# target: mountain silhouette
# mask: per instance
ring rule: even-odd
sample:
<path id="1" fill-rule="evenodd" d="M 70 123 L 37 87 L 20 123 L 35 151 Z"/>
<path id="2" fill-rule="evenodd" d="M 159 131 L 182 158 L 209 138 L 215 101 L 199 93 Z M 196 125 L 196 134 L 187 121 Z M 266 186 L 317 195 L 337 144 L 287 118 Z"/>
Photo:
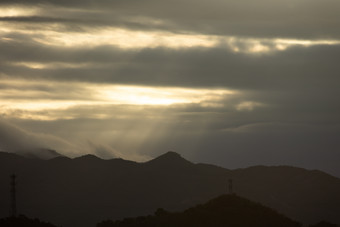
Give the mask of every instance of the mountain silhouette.
<path id="1" fill-rule="evenodd" d="M 56 227 L 56 226 L 52 224 L 47 222 L 43 222 L 36 218 L 35 219 L 31 219 L 25 216 L 21 215 L 17 216 L 19 217 L 9 217 L 1 219 L 0 220 L 0 226 L 3 227 Z"/>
<path id="2" fill-rule="evenodd" d="M 192 163 L 185 159 L 179 154 L 175 152 L 171 151 L 168 152 L 148 162 L 146 162 L 147 165 L 162 166 L 171 167 L 171 166 L 175 168 L 179 166 L 185 166 L 192 165 Z"/>
<path id="3" fill-rule="evenodd" d="M 157 208 L 161 207 L 171 212 L 180 211 L 205 202 L 213 198 L 228 192 L 228 180 L 233 179 L 233 191 L 238 195 L 272 208 L 293 219 L 303 223 L 313 224 L 325 220 L 335 223 L 340 224 L 340 179 L 319 171 L 286 166 L 278 166 L 274 167 L 258 166 L 242 169 L 230 170 L 212 165 L 191 163 L 174 152 L 169 152 L 148 162 L 141 163 L 120 159 L 103 160 L 93 155 L 87 155 L 73 159 L 65 157 L 58 157 L 48 160 L 29 158 L 10 153 L 0 152 L 0 217 L 7 217 L 10 205 L 10 181 L 9 177 L 12 173 L 17 175 L 17 211 L 30 217 L 37 217 L 65 227 L 77 226 L 88 227 L 93 226 L 101 220 L 109 219 L 113 220 L 152 214 Z"/>
<path id="4" fill-rule="evenodd" d="M 94 162 L 98 162 L 103 161 L 103 160 L 96 156 L 92 154 L 88 154 L 86 155 L 85 155 L 75 158 L 74 161 L 81 162 L 87 162 L 91 163 Z"/>
<path id="5" fill-rule="evenodd" d="M 290 219 L 269 208 L 241 197 L 234 195 L 223 195 L 209 201 L 207 203 L 190 208 L 182 212 L 169 212 L 159 208 L 153 216 L 148 216 L 133 218 L 127 218 L 123 220 L 113 221 L 109 220 L 98 223 L 96 227 L 170 227 L 174 226 L 179 227 L 222 227 L 226 226 L 241 227 L 300 227 L 301 224 Z"/>

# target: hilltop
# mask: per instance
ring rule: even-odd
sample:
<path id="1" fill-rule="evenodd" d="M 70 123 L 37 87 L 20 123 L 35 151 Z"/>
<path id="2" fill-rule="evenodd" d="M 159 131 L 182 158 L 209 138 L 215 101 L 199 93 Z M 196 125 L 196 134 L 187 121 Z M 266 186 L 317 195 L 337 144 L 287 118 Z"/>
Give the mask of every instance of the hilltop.
<path id="1" fill-rule="evenodd" d="M 258 166 L 242 169 L 231 170 L 211 165 L 193 163 L 185 159 L 175 152 L 169 152 L 148 162 L 141 163 L 120 159 L 103 160 L 93 155 L 88 155 L 72 159 L 65 157 L 58 157 L 48 160 L 37 159 L 24 157 L 14 154 L 0 152 L 0 185 L 0 217 L 8 216 L 9 204 L 9 176 L 14 173 L 17 175 L 17 191 L 18 211 L 30 217 L 38 217 L 64 227 L 78 226 L 87 227 L 93 227 L 98 221 L 108 219 L 115 220 L 127 217 L 143 216 L 152 214 L 157 208 L 161 207 L 171 212 L 178 212 L 203 203 L 228 191 L 228 180 L 233 178 L 233 191 L 238 195 L 269 207 L 289 217 L 302 223 L 312 224 L 325 220 L 335 223 L 340 224 L 340 179 L 319 171 L 286 166 Z"/>
<path id="2" fill-rule="evenodd" d="M 240 197 L 235 195 L 222 195 L 202 205 L 198 205 L 188 209 L 183 212 L 169 212 L 159 208 L 154 214 L 156 215 L 133 218 L 127 218 L 123 220 L 115 221 L 104 221 L 97 224 L 97 227 L 174 227 L 220 227 L 224 226 L 243 227 L 299 227 L 302 225 L 269 208 L 262 205 Z"/>

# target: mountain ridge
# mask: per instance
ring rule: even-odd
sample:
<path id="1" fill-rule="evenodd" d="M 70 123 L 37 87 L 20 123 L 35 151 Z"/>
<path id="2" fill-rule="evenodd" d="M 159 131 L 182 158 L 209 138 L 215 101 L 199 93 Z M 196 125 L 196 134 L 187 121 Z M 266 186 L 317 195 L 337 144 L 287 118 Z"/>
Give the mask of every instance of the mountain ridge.
<path id="1" fill-rule="evenodd" d="M 283 166 L 275 167 L 258 166 L 241 169 L 231 170 L 207 164 L 195 164 L 182 158 L 179 154 L 168 152 L 148 162 L 139 163 L 121 159 L 104 160 L 92 155 L 74 159 L 59 157 L 49 160 L 31 159 L 8 153 L 0 153 L 0 183 L 5 186 L 0 188 L 1 203 L 0 208 L 0 216 L 7 216 L 9 204 L 9 176 L 14 173 L 18 176 L 18 193 L 19 211 L 28 216 L 39 217 L 65 227 L 72 226 L 90 226 L 105 218 L 116 219 L 132 216 L 148 215 L 161 206 L 170 211 L 183 210 L 194 205 L 205 202 L 228 191 L 228 180 L 233 179 L 233 191 L 241 196 L 263 204 L 276 210 L 295 220 L 307 223 L 315 223 L 323 219 L 340 224 L 339 212 L 340 214 L 340 179 L 319 171 L 307 170 L 300 168 Z M 84 222 L 79 222 L 82 216 L 87 218 Z"/>

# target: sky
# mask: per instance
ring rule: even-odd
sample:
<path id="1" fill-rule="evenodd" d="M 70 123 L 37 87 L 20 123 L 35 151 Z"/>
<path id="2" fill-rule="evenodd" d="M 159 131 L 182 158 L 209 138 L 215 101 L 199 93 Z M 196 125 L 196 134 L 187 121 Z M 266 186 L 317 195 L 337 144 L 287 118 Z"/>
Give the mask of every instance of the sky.
<path id="1" fill-rule="evenodd" d="M 332 0 L 130 0 L 0 0 L 0 150 L 11 152 L 52 149 L 64 155 L 74 157 L 90 153 L 103 158 L 120 158 L 142 162 L 149 160 L 171 150 L 194 162 L 208 163 L 232 169 L 258 165 L 290 165 L 311 169 L 320 169 L 340 178 L 340 1 Z"/>

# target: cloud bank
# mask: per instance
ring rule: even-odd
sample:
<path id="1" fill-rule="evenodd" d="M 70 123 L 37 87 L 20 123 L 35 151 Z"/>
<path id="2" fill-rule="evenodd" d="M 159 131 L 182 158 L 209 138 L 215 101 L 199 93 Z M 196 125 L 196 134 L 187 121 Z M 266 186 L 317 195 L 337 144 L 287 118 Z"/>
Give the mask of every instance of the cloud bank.
<path id="1" fill-rule="evenodd" d="M 0 2 L 0 101 L 1 129 L 0 144 L 2 150 L 14 151 L 24 149 L 49 148 L 70 156 L 93 153 L 105 158 L 116 157 L 143 161 L 169 150 L 173 150 L 196 162 L 208 162 L 230 168 L 235 168 L 253 165 L 294 165 L 313 169 L 318 168 L 340 177 L 339 161 L 340 107 L 339 73 L 340 45 L 339 30 L 340 24 L 340 3 L 334 0 L 244 1 L 157 1 L 149 0 L 127 1 L 74 1 L 37 1 L 5 1 Z"/>

